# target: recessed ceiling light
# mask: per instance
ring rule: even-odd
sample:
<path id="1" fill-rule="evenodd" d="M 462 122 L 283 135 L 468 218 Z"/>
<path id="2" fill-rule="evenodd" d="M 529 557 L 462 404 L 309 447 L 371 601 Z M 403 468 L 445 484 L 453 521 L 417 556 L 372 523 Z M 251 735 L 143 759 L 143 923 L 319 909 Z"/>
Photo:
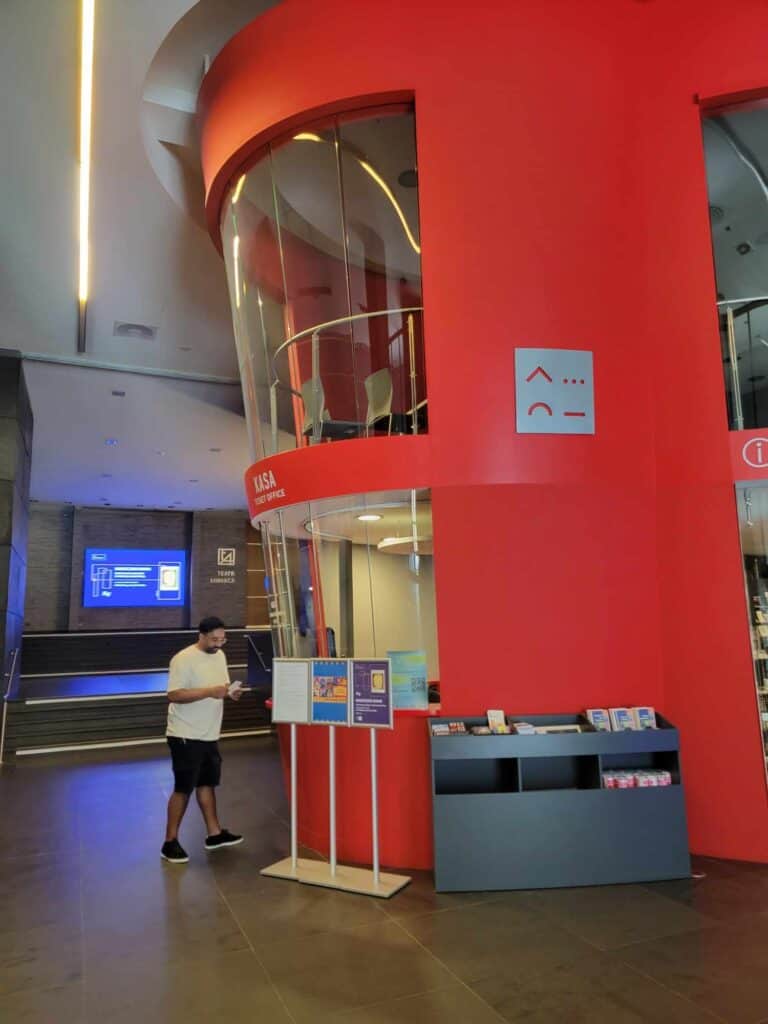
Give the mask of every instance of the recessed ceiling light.
<path id="1" fill-rule="evenodd" d="M 118 397 L 124 397 L 126 393 L 124 390 L 120 390 L 114 389 L 111 392 L 112 395 Z"/>
<path id="2" fill-rule="evenodd" d="M 144 340 L 154 340 L 157 335 L 157 327 L 141 323 L 131 322 L 115 321 L 113 324 L 113 336 L 117 337 Z"/>
<path id="3" fill-rule="evenodd" d="M 114 438 L 107 438 L 104 443 L 108 446 L 115 446 L 118 444 L 118 440 Z"/>
<path id="4" fill-rule="evenodd" d="M 368 513 L 366 514 L 361 514 L 356 517 L 358 521 L 363 522 L 375 522 L 381 520 L 382 516 L 380 514 Z"/>

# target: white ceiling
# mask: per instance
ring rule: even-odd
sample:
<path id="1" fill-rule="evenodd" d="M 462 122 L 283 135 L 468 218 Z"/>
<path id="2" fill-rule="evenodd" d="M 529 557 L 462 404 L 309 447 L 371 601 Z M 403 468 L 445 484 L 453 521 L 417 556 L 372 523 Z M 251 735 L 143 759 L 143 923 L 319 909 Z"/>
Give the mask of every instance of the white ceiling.
<path id="1" fill-rule="evenodd" d="M 212 59 L 231 35 L 273 3 L 254 0 L 112 0 L 96 4 L 91 232 L 91 274 L 86 353 L 80 362 L 149 371 L 147 375 L 27 361 L 25 368 L 35 416 L 31 496 L 37 500 L 162 507 L 245 507 L 241 476 L 249 457 L 223 263 L 203 229 L 196 140 L 189 108 L 198 89 L 206 54 Z M 79 97 L 79 0 L 5 0 L 0 6 L 0 130 L 6 143 L 0 148 L 0 253 L 0 346 L 27 354 L 77 362 L 77 172 Z M 139 322 L 158 329 L 153 341 L 113 337 L 115 321 Z M 117 438 L 117 446 L 105 447 L 104 438 Z M 112 397 L 111 390 L 125 390 L 125 398 Z"/>

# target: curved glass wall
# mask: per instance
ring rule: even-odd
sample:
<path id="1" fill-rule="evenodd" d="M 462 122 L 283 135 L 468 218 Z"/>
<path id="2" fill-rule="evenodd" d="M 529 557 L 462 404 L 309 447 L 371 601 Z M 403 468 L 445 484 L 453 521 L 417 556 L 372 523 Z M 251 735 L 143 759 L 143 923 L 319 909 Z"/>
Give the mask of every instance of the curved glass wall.
<path id="1" fill-rule="evenodd" d="M 708 113 L 703 119 L 703 135 L 722 352 L 730 429 L 738 430 L 768 426 L 768 108 L 764 105 L 746 104 Z"/>
<path id="2" fill-rule="evenodd" d="M 429 491 L 400 491 L 341 497 L 297 505 L 277 512 L 261 526 L 266 560 L 271 623 L 276 652 L 287 657 L 335 656 L 382 657 L 396 651 L 423 651 L 428 681 L 439 679 L 435 606 L 431 504 Z"/>
<path id="3" fill-rule="evenodd" d="M 427 398 L 423 351 L 421 274 L 414 116 L 411 109 L 388 108 L 353 113 L 307 127 L 269 145 L 236 183 L 224 204 L 221 227 L 244 396 L 254 459 L 314 443 L 391 433 L 417 433 L 427 429 Z"/>

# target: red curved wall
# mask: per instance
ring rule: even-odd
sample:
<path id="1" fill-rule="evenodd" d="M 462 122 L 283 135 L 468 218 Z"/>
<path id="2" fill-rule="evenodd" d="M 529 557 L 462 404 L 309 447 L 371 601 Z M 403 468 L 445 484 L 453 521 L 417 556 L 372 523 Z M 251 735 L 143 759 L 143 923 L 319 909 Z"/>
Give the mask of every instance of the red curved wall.
<path id="1" fill-rule="evenodd" d="M 716 317 L 701 133 L 695 93 L 704 97 L 768 87 L 768 7 L 757 0 L 738 0 L 723 20 L 699 2 L 525 0 L 456 6 L 413 0 L 404 21 L 391 6 L 364 0 L 287 0 L 237 35 L 214 64 L 201 91 L 202 151 L 214 235 L 221 195 L 251 147 L 307 112 L 349 106 L 352 98 L 414 94 L 417 114 L 426 355 L 430 416 L 429 481 L 433 489 L 438 628 L 443 704 L 446 713 L 475 713 L 496 705 L 518 712 L 578 709 L 593 704 L 654 703 L 681 727 L 692 848 L 700 853 L 768 861 L 768 821 L 761 740 L 754 695 Z M 514 433 L 514 347 L 589 348 L 595 352 L 596 437 L 519 436 Z M 359 491 L 339 445 L 337 493 Z M 390 863 L 429 856 L 422 838 L 412 851 L 399 845 Z M 351 833 L 341 838 L 340 854 L 361 854 Z M 427 777 L 415 777 L 420 806 Z"/>

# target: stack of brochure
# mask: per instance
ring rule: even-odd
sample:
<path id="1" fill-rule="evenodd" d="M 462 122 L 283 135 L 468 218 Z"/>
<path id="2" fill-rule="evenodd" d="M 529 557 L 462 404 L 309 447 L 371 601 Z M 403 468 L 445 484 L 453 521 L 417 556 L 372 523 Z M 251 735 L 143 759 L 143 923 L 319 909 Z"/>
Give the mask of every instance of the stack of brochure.
<path id="1" fill-rule="evenodd" d="M 657 728 L 656 714 L 654 708 L 649 706 L 629 707 L 619 707 L 607 709 L 601 708 L 592 708 L 585 711 L 586 716 L 596 731 L 639 731 Z"/>
<path id="2" fill-rule="evenodd" d="M 431 727 L 432 736 L 461 735 L 466 735 L 467 731 L 464 722 L 458 721 L 457 722 L 439 723 L 433 723 Z"/>

